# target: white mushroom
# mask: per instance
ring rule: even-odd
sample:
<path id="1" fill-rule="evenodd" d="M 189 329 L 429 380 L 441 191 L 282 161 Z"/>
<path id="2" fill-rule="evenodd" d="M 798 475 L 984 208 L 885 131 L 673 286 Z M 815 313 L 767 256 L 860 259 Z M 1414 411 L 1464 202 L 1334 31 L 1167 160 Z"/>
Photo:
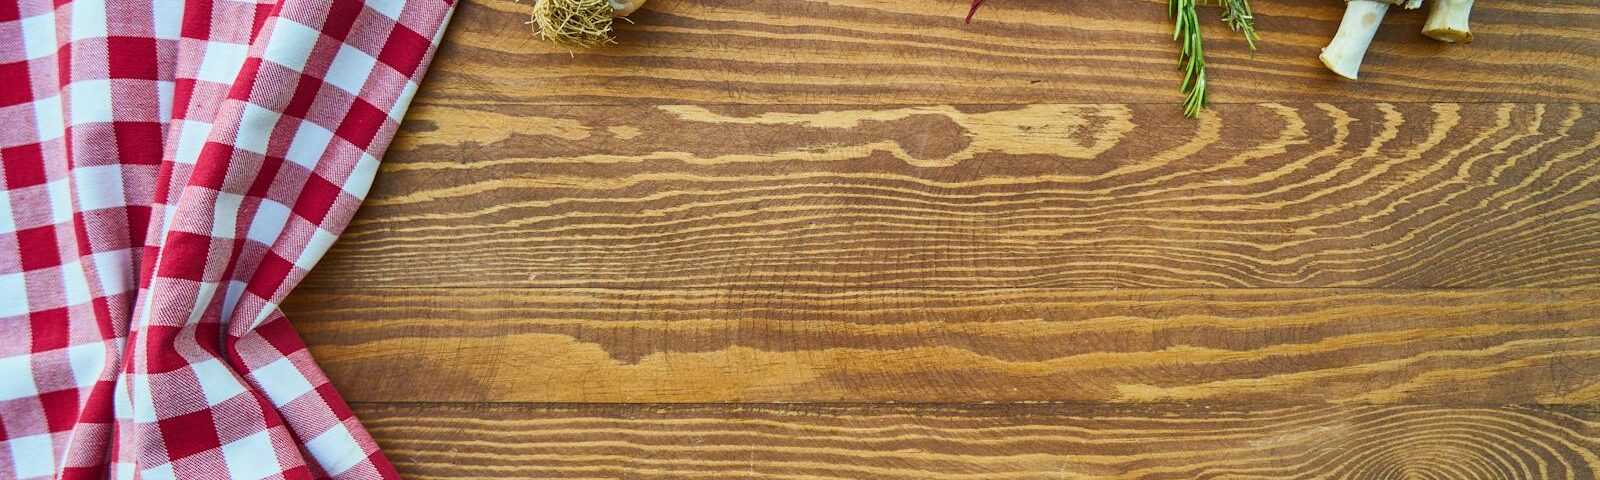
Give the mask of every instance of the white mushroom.
<path id="1" fill-rule="evenodd" d="M 1439 41 L 1450 43 L 1469 43 L 1474 39 L 1469 27 L 1468 20 L 1474 0 L 1431 0 L 1430 13 L 1424 25 L 1422 33 L 1427 36 Z"/>
<path id="2" fill-rule="evenodd" d="M 1420 6 L 1421 0 L 1348 0 L 1345 12 L 1338 31 L 1328 45 L 1324 47 L 1319 58 L 1334 73 L 1349 79 L 1356 79 L 1362 61 L 1368 47 L 1383 17 L 1391 4 L 1398 5 L 1408 9 L 1414 9 Z"/>

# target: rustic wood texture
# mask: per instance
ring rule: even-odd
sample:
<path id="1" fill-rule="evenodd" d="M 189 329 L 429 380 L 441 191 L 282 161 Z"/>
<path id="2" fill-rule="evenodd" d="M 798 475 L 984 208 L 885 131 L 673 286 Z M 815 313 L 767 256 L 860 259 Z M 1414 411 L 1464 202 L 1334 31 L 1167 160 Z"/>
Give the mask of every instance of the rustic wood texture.
<path id="1" fill-rule="evenodd" d="M 762 292 L 714 290 L 364 290 L 300 295 L 286 307 L 302 332 L 313 339 L 312 352 L 352 401 L 571 402 L 786 402 L 809 401 L 977 402 L 1000 401 L 1144 402 L 1583 403 L 1600 401 L 1600 290 L 1403 291 L 1311 290 L 1073 290 Z"/>
<path id="2" fill-rule="evenodd" d="M 653 2 L 631 17 L 638 23 L 620 27 L 619 45 L 577 54 L 526 35 L 527 6 L 500 0 L 464 1 L 439 53 L 446 67 L 433 69 L 420 99 L 431 103 L 469 105 L 517 103 L 568 104 L 752 103 L 757 104 L 1006 104 L 1130 102 L 1175 105 L 1180 102 L 1176 56 L 1165 0 L 1112 1 L 1014 0 L 989 2 L 971 26 L 960 23 L 966 0 L 673 0 Z M 1329 74 L 1315 56 L 1337 29 L 1342 1 L 1253 1 L 1262 42 L 1253 57 L 1242 39 L 1219 22 L 1214 6 L 1201 9 L 1215 103 L 1306 101 L 1469 102 L 1600 101 L 1600 14 L 1591 0 L 1481 1 L 1471 11 L 1475 42 L 1467 46 L 1441 44 L 1419 34 L 1427 12 L 1393 10 L 1383 21 L 1356 84 Z"/>
<path id="3" fill-rule="evenodd" d="M 542 406 L 360 405 L 357 411 L 407 478 L 764 479 L 1064 479 L 1093 478 L 1190 479 L 1437 479 L 1441 480 L 1590 479 L 1600 476 L 1600 430 L 1595 411 L 1587 408 L 1449 407 L 1425 406 L 1305 407 L 1241 409 L 1188 406 L 1146 406 L 1119 408 L 1064 405 L 917 406 L 858 405 L 844 406 L 562 405 Z"/>
<path id="4" fill-rule="evenodd" d="M 1180 118 L 1174 47 L 1164 1 L 991 0 L 970 27 L 960 24 L 966 0 L 655 0 L 619 30 L 620 45 L 575 54 L 535 39 L 524 23 L 529 6 L 508 1 L 465 0 L 360 215 L 284 307 L 329 375 L 408 478 L 530 478 L 967 479 L 1114 478 L 1591 479 L 1600 467 L 1600 127 L 1600 9 L 1592 0 L 1478 1 L 1470 46 L 1441 45 L 1418 34 L 1425 12 L 1392 10 L 1377 34 L 1358 83 L 1337 80 L 1314 59 L 1343 12 L 1339 0 L 1255 2 L 1262 49 L 1253 55 L 1202 6 L 1214 106 L 1197 120 Z"/>
<path id="5" fill-rule="evenodd" d="M 1430 288 L 1571 286 L 1593 283 L 1600 275 L 1600 109 L 1590 104 L 1268 104 L 1223 106 L 1199 121 L 1182 120 L 1175 105 L 1058 105 L 937 107 L 633 106 L 603 107 L 498 106 L 489 111 L 420 105 L 397 141 L 362 213 L 306 284 L 411 287 L 507 286 L 706 287 L 1328 287 Z"/>

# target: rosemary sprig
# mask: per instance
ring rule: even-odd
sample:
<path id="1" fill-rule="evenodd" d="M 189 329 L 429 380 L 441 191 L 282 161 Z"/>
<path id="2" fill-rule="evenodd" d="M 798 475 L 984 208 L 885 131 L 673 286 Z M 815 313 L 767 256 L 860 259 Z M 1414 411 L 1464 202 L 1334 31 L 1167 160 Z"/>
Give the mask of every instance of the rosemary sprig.
<path id="1" fill-rule="evenodd" d="M 1252 52 L 1256 50 L 1255 42 L 1258 38 L 1253 25 L 1253 13 L 1248 0 L 1219 0 L 1223 10 L 1221 19 L 1234 31 L 1242 34 L 1247 41 Z"/>
<path id="2" fill-rule="evenodd" d="M 1175 22 L 1173 40 L 1180 43 L 1179 65 L 1184 71 L 1184 79 L 1179 90 L 1186 95 L 1184 103 L 1184 113 L 1186 117 L 1195 117 L 1208 103 L 1207 80 L 1202 37 L 1196 8 L 1208 0 L 1169 0 L 1169 16 Z M 1234 31 L 1243 35 L 1252 53 L 1256 51 L 1256 41 L 1258 37 L 1253 25 L 1253 12 L 1248 0 L 1212 0 L 1222 7 L 1221 19 Z M 971 0 L 971 7 L 966 18 L 967 23 L 971 22 L 973 15 L 983 4 L 985 0 Z"/>
<path id="3" fill-rule="evenodd" d="M 1185 117 L 1195 117 L 1207 104 L 1207 84 L 1203 45 L 1196 8 L 1203 0 L 1169 0 L 1169 15 L 1174 21 L 1174 41 L 1180 42 L 1179 64 L 1186 74 L 1180 90 L 1186 94 L 1184 104 Z M 1256 50 L 1255 42 L 1258 38 L 1253 25 L 1253 13 L 1247 0 L 1215 0 L 1223 9 L 1222 20 L 1233 30 L 1244 36 L 1252 52 Z"/>
<path id="4" fill-rule="evenodd" d="M 1179 63 L 1185 74 L 1180 90 L 1186 94 L 1184 105 L 1184 113 L 1186 117 L 1194 117 L 1206 105 L 1206 76 L 1203 49 L 1203 42 L 1199 27 L 1196 9 L 1197 0 L 1169 0 L 1169 15 L 1175 22 L 1173 39 L 1181 44 Z"/>

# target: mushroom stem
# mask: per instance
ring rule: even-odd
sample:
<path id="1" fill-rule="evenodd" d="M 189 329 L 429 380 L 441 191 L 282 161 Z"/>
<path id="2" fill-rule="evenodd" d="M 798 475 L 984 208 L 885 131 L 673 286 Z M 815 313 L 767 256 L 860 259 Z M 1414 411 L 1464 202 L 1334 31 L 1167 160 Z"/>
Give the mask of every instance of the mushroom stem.
<path id="1" fill-rule="evenodd" d="M 1343 77 L 1355 80 L 1365 53 L 1378 27 L 1390 4 L 1385 2 L 1366 0 L 1349 0 L 1339 29 L 1328 45 L 1322 49 L 1319 59 L 1333 72 Z"/>
<path id="2" fill-rule="evenodd" d="M 1422 30 L 1423 34 L 1436 40 L 1449 43 L 1469 43 L 1474 39 L 1470 30 L 1468 20 L 1474 0 L 1431 0 L 1430 12 Z"/>

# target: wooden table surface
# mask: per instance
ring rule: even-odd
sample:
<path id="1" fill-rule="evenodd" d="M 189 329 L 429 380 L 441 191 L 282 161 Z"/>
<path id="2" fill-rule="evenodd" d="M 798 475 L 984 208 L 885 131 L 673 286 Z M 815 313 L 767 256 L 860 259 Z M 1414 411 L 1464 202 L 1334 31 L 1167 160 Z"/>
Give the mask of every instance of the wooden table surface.
<path id="1" fill-rule="evenodd" d="M 1424 12 L 1393 11 L 1380 29 L 1358 83 L 1336 80 L 1314 57 L 1336 28 L 1343 1 L 1257 1 L 1261 48 L 1254 56 L 1203 7 L 1214 104 L 1199 120 L 1183 119 L 1165 1 L 992 0 L 967 27 L 964 0 L 655 0 L 620 32 L 621 45 L 572 55 L 529 34 L 524 3 L 470 0 L 463 3 L 364 207 L 342 239 L 285 306 L 318 360 L 398 467 L 411 478 L 853 478 L 890 479 L 1176 478 L 1593 479 L 1600 472 L 1600 150 L 1600 5 L 1590 0 L 1479 0 L 1471 46 L 1442 45 L 1419 35 Z"/>

